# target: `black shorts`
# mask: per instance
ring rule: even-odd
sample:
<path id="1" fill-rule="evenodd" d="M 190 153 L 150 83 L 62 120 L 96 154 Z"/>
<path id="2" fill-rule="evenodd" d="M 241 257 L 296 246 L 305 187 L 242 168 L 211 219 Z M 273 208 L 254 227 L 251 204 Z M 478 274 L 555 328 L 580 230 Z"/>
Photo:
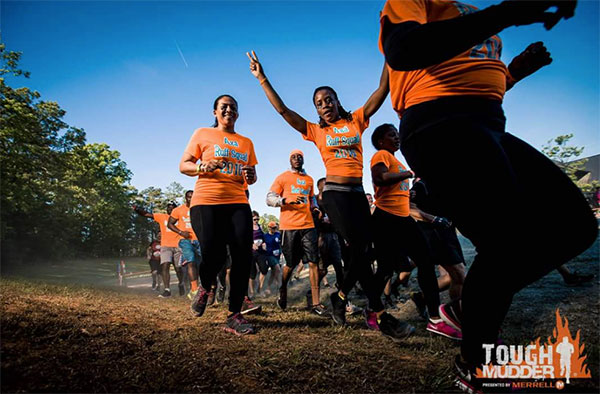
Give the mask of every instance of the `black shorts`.
<path id="1" fill-rule="evenodd" d="M 418 225 L 428 241 L 432 262 L 437 265 L 455 265 L 464 263 L 464 258 L 462 250 L 456 234 L 456 229 L 452 227 L 446 229 L 432 225 L 432 224 L 419 221 Z"/>
<path id="2" fill-rule="evenodd" d="M 317 232 L 315 228 L 309 228 L 311 229 L 287 230 L 282 230 L 282 241 L 281 243 L 282 251 L 286 261 L 286 266 L 293 268 L 297 266 L 302 259 L 303 263 L 318 263 L 318 245 Z"/>
<path id="3" fill-rule="evenodd" d="M 157 260 L 151 259 L 148 261 L 151 271 L 151 272 L 160 270 L 160 260 Z"/>
<path id="4" fill-rule="evenodd" d="M 253 253 L 251 269 L 250 274 L 250 279 L 255 280 L 259 270 L 264 276 L 268 271 L 267 256 L 263 254 Z"/>
<path id="5" fill-rule="evenodd" d="M 333 232 L 324 232 L 319 234 L 318 245 L 319 253 L 319 257 L 318 269 L 325 272 L 330 265 L 334 265 L 338 263 L 341 265 L 341 248 L 338 239 L 337 233 Z"/>

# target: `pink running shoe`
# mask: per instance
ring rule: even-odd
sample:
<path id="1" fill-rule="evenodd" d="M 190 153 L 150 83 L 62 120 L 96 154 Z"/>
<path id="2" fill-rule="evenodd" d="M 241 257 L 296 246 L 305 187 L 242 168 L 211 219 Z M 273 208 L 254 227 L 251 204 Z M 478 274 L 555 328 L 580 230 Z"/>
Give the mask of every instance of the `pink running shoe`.
<path id="1" fill-rule="evenodd" d="M 379 331 L 379 326 L 377 322 L 377 315 L 376 313 L 365 308 L 363 312 L 363 313 L 367 327 L 372 330 Z"/>
<path id="2" fill-rule="evenodd" d="M 461 332 L 461 325 L 459 312 L 454 309 L 456 308 L 455 304 L 450 303 L 448 304 L 440 304 L 439 309 L 440 318 L 446 323 L 456 330 Z"/>
<path id="3" fill-rule="evenodd" d="M 434 322 L 430 319 L 429 319 L 426 330 L 436 334 L 444 336 L 451 339 L 458 340 L 462 340 L 462 333 L 449 325 L 440 319 L 438 322 Z"/>

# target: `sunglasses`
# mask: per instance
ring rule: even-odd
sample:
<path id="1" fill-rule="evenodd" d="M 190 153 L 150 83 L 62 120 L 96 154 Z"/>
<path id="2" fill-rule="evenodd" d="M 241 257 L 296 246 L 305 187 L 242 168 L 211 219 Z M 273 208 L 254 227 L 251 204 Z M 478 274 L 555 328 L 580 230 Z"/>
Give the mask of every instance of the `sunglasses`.
<path id="1" fill-rule="evenodd" d="M 258 221 L 261 219 L 258 218 L 254 218 L 253 221 Z"/>

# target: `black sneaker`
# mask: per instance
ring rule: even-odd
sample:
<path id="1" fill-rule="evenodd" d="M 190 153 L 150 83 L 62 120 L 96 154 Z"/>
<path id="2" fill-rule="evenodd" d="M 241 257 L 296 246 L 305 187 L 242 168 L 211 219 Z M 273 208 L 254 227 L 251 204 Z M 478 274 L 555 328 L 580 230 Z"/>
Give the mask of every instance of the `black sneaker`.
<path id="1" fill-rule="evenodd" d="M 225 331 L 240 336 L 244 335 L 253 334 L 256 332 L 255 327 L 243 317 L 241 313 L 237 313 L 228 317 L 226 321 L 226 325 L 224 328 Z"/>
<path id="2" fill-rule="evenodd" d="M 279 292 L 279 296 L 277 300 L 277 305 L 283 310 L 285 310 L 287 306 L 287 288 L 283 287 L 280 287 Z"/>
<path id="3" fill-rule="evenodd" d="M 316 305 L 312 306 L 311 307 L 310 313 L 318 316 L 325 317 L 328 315 L 328 312 L 324 305 L 318 304 L 320 305 Z"/>
<path id="4" fill-rule="evenodd" d="M 258 314 L 262 312 L 262 307 L 263 306 L 254 304 L 250 298 L 246 296 L 244 299 L 242 306 L 242 309 L 240 313 L 243 315 L 250 314 Z"/>
<path id="5" fill-rule="evenodd" d="M 216 297 L 216 299 L 218 303 L 223 303 L 225 296 L 225 287 L 223 286 L 219 286 L 217 290 Z"/>
<path id="6" fill-rule="evenodd" d="M 421 292 L 412 292 L 410 295 L 411 300 L 414 302 L 419 314 L 423 319 L 427 320 L 428 318 L 428 314 L 426 308 L 426 304 L 423 293 Z"/>
<path id="7" fill-rule="evenodd" d="M 202 316 L 205 311 L 207 305 L 208 297 L 208 292 L 204 288 L 200 287 L 199 288 L 192 301 L 191 305 L 191 309 L 198 317 Z"/>
<path id="8" fill-rule="evenodd" d="M 338 292 L 335 292 L 330 295 L 331 307 L 331 314 L 332 318 L 336 324 L 344 326 L 346 322 L 346 300 L 341 299 Z"/>
<path id="9" fill-rule="evenodd" d="M 185 288 L 183 283 L 181 283 L 178 285 L 179 293 L 180 296 L 184 296 L 185 294 Z"/>
<path id="10" fill-rule="evenodd" d="M 170 289 L 166 289 L 162 292 L 164 293 L 159 294 L 158 298 L 167 298 L 171 297 L 171 294 Z"/>
<path id="11" fill-rule="evenodd" d="M 456 373 L 455 385 L 464 392 L 471 394 L 482 394 L 481 388 L 481 384 L 475 376 L 475 368 L 470 366 L 466 362 L 462 361 L 460 355 L 457 355 L 454 362 L 454 365 Z"/>
<path id="12" fill-rule="evenodd" d="M 380 330 L 382 334 L 392 339 L 393 341 L 398 342 L 406 338 L 412 334 L 416 330 L 413 326 L 405 322 L 400 321 L 388 313 L 387 312 L 383 312 L 377 322 Z"/>

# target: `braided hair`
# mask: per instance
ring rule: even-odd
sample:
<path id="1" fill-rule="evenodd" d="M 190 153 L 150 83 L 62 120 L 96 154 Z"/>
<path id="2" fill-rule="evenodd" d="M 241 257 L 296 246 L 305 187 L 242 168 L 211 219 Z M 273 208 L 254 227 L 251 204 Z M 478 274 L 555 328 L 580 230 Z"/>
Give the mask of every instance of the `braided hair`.
<path id="1" fill-rule="evenodd" d="M 225 97 L 227 97 L 231 99 L 235 102 L 237 108 L 238 106 L 238 104 L 234 97 L 228 94 L 224 94 L 219 96 L 215 99 L 213 106 L 213 109 L 216 110 L 219 100 Z M 218 122 L 216 116 L 215 119 L 214 124 L 210 127 L 214 127 L 213 128 L 218 126 Z"/>
<path id="2" fill-rule="evenodd" d="M 316 95 L 316 93 L 321 90 L 329 90 L 333 95 L 338 103 L 337 107 L 340 117 L 345 120 L 349 121 L 353 120 L 352 113 L 345 110 L 341 105 L 338 98 L 336 91 L 332 88 L 328 86 L 321 86 L 316 88 L 313 94 L 313 105 Z M 328 126 L 328 123 L 319 115 L 319 124 L 322 129 Z"/>

